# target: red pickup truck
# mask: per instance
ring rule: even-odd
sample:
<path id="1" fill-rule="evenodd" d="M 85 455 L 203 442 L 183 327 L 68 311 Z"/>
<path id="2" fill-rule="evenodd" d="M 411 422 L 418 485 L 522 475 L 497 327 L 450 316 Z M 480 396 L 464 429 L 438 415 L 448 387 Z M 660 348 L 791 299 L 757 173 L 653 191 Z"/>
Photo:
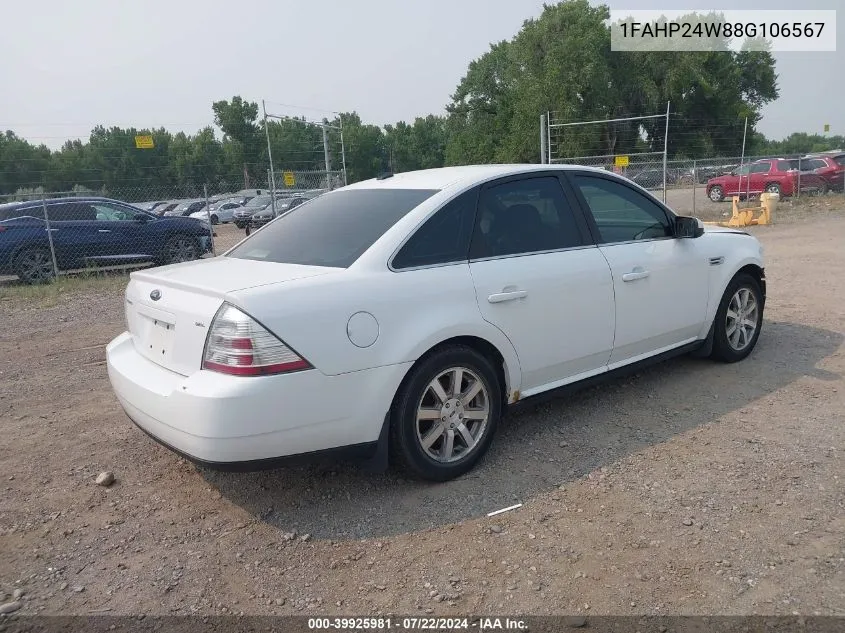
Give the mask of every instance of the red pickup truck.
<path id="1" fill-rule="evenodd" d="M 798 191 L 800 182 L 800 191 L 815 194 L 827 193 L 828 185 L 824 178 L 810 171 L 798 171 L 798 159 L 777 159 L 760 160 L 741 166 L 729 174 L 709 179 L 706 185 L 707 196 L 715 203 L 737 194 L 742 198 L 766 192 L 779 194 L 781 198 L 794 195 Z"/>

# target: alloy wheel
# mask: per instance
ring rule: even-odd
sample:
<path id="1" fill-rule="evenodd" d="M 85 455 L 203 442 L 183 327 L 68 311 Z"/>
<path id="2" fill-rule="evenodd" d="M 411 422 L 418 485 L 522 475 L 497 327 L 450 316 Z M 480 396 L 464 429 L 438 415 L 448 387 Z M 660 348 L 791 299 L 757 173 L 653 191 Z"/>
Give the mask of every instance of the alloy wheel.
<path id="1" fill-rule="evenodd" d="M 417 408 L 416 433 L 417 441 L 427 456 L 436 461 L 446 463 L 458 461 L 470 453 L 483 438 L 490 415 L 490 403 L 488 391 L 480 377 L 473 371 L 465 367 L 452 367 L 438 374 L 427 386 Z"/>
<path id="2" fill-rule="evenodd" d="M 726 332 L 729 345 L 736 351 L 742 351 L 751 343 L 758 326 L 758 306 L 757 301 L 752 290 L 746 287 L 740 287 L 729 302 L 726 314 Z"/>

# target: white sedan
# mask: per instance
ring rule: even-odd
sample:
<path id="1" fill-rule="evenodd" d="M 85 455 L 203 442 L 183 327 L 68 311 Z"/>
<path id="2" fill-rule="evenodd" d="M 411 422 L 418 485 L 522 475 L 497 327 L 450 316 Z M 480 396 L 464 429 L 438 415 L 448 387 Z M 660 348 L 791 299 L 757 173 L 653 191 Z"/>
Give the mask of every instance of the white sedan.
<path id="1" fill-rule="evenodd" d="M 690 351 L 725 362 L 741 361 L 753 350 L 761 330 L 766 290 L 761 247 L 756 238 L 740 230 L 704 227 L 698 219 L 678 216 L 640 186 L 606 171 L 574 166 L 490 165 L 446 168 L 404 173 L 350 185 L 309 201 L 262 228 L 219 257 L 133 272 L 125 294 L 127 329 L 107 346 L 108 373 L 113 389 L 129 417 L 150 436 L 192 461 L 219 468 L 255 469 L 273 465 L 281 458 L 332 450 L 358 454 L 386 466 L 388 456 L 415 477 L 444 481 L 466 472 L 487 452 L 505 407 Z"/>
<path id="2" fill-rule="evenodd" d="M 216 225 L 222 223 L 228 223 L 233 221 L 234 211 L 242 206 L 239 202 L 225 200 L 211 205 L 207 208 L 209 209 L 204 208 L 191 214 L 191 217 L 207 221 L 210 219 L 211 224 Z"/>

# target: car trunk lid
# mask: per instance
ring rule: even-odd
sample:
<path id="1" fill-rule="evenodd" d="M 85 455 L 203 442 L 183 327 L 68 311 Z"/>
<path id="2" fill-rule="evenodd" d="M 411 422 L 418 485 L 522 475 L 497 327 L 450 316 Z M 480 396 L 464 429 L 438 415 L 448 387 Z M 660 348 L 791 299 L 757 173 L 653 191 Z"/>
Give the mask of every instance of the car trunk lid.
<path id="1" fill-rule="evenodd" d="M 214 317 L 231 292 L 259 286 L 280 283 L 332 273 L 339 269 L 274 263 L 222 257 L 133 272 L 126 291 L 125 304 L 127 326 L 137 351 L 151 361 L 171 371 L 187 376 L 200 369 L 208 330 Z"/>

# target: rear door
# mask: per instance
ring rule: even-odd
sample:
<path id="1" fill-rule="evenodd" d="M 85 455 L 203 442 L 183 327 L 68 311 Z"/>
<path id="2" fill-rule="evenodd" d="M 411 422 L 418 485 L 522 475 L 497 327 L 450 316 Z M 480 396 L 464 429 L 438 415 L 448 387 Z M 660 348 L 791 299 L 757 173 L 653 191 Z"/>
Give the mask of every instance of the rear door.
<path id="1" fill-rule="evenodd" d="M 585 219 L 574 197 L 566 193 L 558 172 L 516 176 L 492 182 L 481 188 L 470 256 L 470 268 L 479 308 L 484 319 L 498 328 L 510 339 L 518 355 L 522 373 L 522 395 L 527 396 L 605 371 L 612 347 L 615 315 L 612 278 L 606 261 L 590 238 Z"/>
<path id="2" fill-rule="evenodd" d="M 673 237 L 672 218 L 658 202 L 625 183 L 593 172 L 572 172 L 570 178 L 582 205 L 589 211 L 588 220 L 600 246 L 600 251 L 610 265 L 615 296 L 615 330 L 613 348 L 608 367 L 612 369 L 696 340 L 705 321 L 709 286 L 709 262 L 700 239 L 677 239 Z"/>

